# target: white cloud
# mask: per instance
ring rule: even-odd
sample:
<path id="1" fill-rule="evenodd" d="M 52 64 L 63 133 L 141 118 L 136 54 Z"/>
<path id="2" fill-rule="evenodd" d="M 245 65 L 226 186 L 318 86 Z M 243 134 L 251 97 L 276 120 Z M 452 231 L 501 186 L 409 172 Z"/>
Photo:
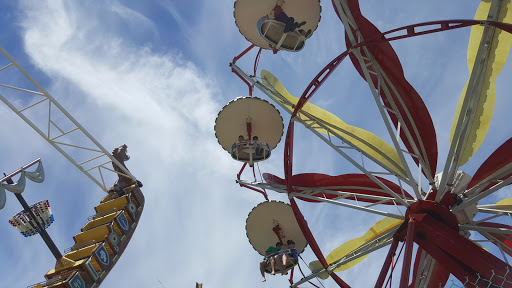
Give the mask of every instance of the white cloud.
<path id="1" fill-rule="evenodd" d="M 122 17 L 126 19 L 126 21 L 133 22 L 137 24 L 141 24 L 150 27 L 154 27 L 154 25 L 151 20 L 146 17 L 143 15 L 135 11 L 124 6 L 117 2 L 114 2 L 111 7 L 112 7 L 112 11 L 116 12 L 118 14 Z"/>
<path id="2" fill-rule="evenodd" d="M 24 4 L 23 38 L 26 50 L 35 65 L 51 77 L 54 84 L 47 89 L 108 148 L 126 142 L 133 159 L 127 165 L 135 175 L 145 183 L 146 209 L 130 246 L 122 259 L 105 282 L 105 286 L 119 285 L 123 287 L 146 287 L 147 280 L 157 277 L 168 287 L 185 287 L 202 280 L 221 287 L 230 269 L 228 263 L 242 263 L 248 267 L 257 262 L 245 257 L 241 260 L 237 253 L 226 254 L 224 250 L 243 251 L 251 249 L 243 232 L 245 215 L 260 197 L 239 191 L 233 184 L 233 177 L 238 167 L 220 147 L 214 137 L 213 124 L 221 104 L 213 102 L 213 96 L 218 92 L 217 83 L 203 74 L 191 63 L 174 54 L 156 54 L 149 48 L 136 45 L 132 40 L 90 22 L 100 23 L 106 19 L 90 19 L 96 13 L 78 5 L 65 5 L 61 2 Z M 92 214 L 92 203 L 81 213 L 68 212 L 71 226 L 62 227 L 63 220 L 57 220 L 51 233 L 57 239 L 64 237 L 68 242 L 85 222 L 87 214 Z M 103 195 L 96 187 L 73 187 L 87 199 L 100 200 Z M 115 11 L 124 15 L 123 22 L 134 18 L 130 11 L 118 4 Z M 27 278 L 10 279 L 12 286 L 26 285 Z M 46 257 L 44 263 L 33 263 L 39 267 L 51 268 L 52 260 Z M 230 279 L 238 285 L 245 281 L 247 273 Z M 60 205 L 64 200 L 56 198 L 62 191 L 48 194 Z M 44 268 L 39 268 L 39 276 L 35 282 L 43 280 Z M 125 274 L 135 266 L 136 270 L 129 273 L 136 279 L 129 279 Z M 59 157 L 52 155 L 48 163 Z M 92 39 L 81 35 L 96 35 Z M 62 210 L 55 209 L 55 213 L 62 214 Z M 134 17 L 136 22 L 141 21 L 141 17 Z M 198 269 L 198 261 L 204 262 Z"/>

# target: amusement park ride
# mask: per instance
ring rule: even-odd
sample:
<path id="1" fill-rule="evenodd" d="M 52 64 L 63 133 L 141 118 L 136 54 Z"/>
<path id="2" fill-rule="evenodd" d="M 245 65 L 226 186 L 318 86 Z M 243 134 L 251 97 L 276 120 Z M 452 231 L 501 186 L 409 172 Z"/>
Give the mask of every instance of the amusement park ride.
<path id="1" fill-rule="evenodd" d="M 27 204 L 22 195 L 26 185 L 26 178 L 38 183 L 43 182 L 45 177 L 41 159 L 36 160 L 0 179 L 0 210 L 6 205 L 6 190 L 14 193 L 24 209 L 12 217 L 9 221 L 25 238 L 39 233 L 56 259 L 55 267 L 46 273 L 44 282 L 28 286 L 33 288 L 81 287 L 86 288 L 99 287 L 125 250 L 139 222 L 145 201 L 141 190 L 142 184 L 130 172 L 123 163 L 129 159 L 126 145 L 118 146 L 111 154 L 97 141 L 42 87 L 0 46 L 1 57 L 0 62 L 0 76 L 2 80 L 0 84 L 0 99 L 74 165 L 104 191 L 109 193 L 95 208 L 95 214 L 89 217 L 81 230 L 73 237 L 75 244 L 61 253 L 46 230 L 54 221 L 49 201 L 43 200 L 31 206 Z M 114 192 L 108 189 L 105 181 L 115 181 L 113 175 L 117 176 L 118 192 Z M 37 168 L 32 172 L 27 171 L 36 164 Z M 16 183 L 12 180 L 18 175 L 19 179 Z"/>
<path id="2" fill-rule="evenodd" d="M 255 207 L 247 219 L 246 228 L 249 241 L 257 252 L 264 256 L 266 248 L 279 240 L 292 239 L 299 243 L 297 250 L 301 253 L 308 244 L 318 260 L 310 263 L 311 274 L 297 281 L 293 280 L 293 268 L 299 263 L 291 263 L 290 287 L 297 287 L 302 284 L 316 278 L 326 279 L 330 277 L 341 287 L 351 287 L 334 272 L 348 269 L 361 261 L 370 253 L 385 247 L 389 249 L 374 287 L 391 287 L 391 278 L 398 259 L 403 254 L 399 287 L 444 287 L 451 274 L 468 287 L 512 287 L 512 269 L 505 254 L 512 255 L 512 227 L 499 222 L 500 217 L 510 217 L 512 210 L 512 197 L 491 205 L 478 205 L 479 201 L 512 183 L 512 138 L 508 139 L 487 158 L 472 177 L 459 170 L 477 151 L 487 133 L 494 108 L 494 81 L 504 66 L 512 41 L 512 1 L 482 0 L 473 20 L 446 20 L 415 24 L 382 32 L 361 14 L 358 0 L 332 0 L 333 7 L 345 29 L 346 50 L 327 64 L 309 84 L 300 98 L 293 97 L 275 76 L 263 69 L 257 77 L 257 66 L 262 50 L 298 52 L 303 48 L 318 26 L 321 9 L 319 0 L 236 0 L 234 6 L 235 22 L 241 34 L 252 44 L 230 63 L 231 70 L 249 87 L 249 96 L 230 101 L 219 113 L 214 127 L 218 141 L 234 160 L 244 162 L 236 180 L 239 185 L 263 194 L 266 200 Z M 436 135 L 432 119 L 421 97 L 406 79 L 400 61 L 389 42 L 466 27 L 471 28 L 468 58 L 470 76 L 462 92 L 451 129 L 451 145 L 441 171 L 436 171 L 438 158 Z M 335 115 L 309 103 L 313 95 L 347 56 L 363 79 L 367 82 L 392 144 L 372 133 L 345 123 Z M 343 244 L 325 257 L 297 204 L 297 200 L 313 203 L 327 203 L 379 215 L 384 217 L 360 237 Z M 300 123 L 361 172 L 334 176 L 317 173 L 293 174 L 294 132 L 296 122 Z M 284 177 L 264 173 L 261 181 L 256 180 L 255 164 L 267 159 L 280 140 L 284 126 L 279 111 L 267 101 L 253 96 L 254 86 L 290 115 L 284 143 Z M 245 73 L 236 62 L 255 47 L 259 48 L 252 74 Z M 297 22 L 306 21 L 303 30 L 313 31 L 306 37 L 277 17 L 275 11 L 280 9 Z M 484 249 L 471 238 L 471 233 L 478 233 L 500 250 L 503 260 Z M 268 189 L 287 194 L 290 204 L 268 200 Z M 377 209 L 383 205 L 401 205 L 407 210 L 403 215 Z M 253 169 L 254 181 L 240 179 L 247 165 Z M 381 167 L 380 171 L 369 171 L 359 158 L 372 162 Z M 429 189 L 423 189 L 422 180 L 429 183 Z M 356 158 L 348 151 L 360 153 Z M 417 251 L 413 261 L 413 252 L 416 244 Z"/>

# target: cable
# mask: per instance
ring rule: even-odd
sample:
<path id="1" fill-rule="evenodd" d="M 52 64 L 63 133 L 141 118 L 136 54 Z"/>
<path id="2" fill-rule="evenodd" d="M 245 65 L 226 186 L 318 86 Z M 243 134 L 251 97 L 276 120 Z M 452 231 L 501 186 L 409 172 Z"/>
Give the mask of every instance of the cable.
<path id="1" fill-rule="evenodd" d="M 305 276 L 305 275 L 302 270 L 299 262 L 298 261 L 297 266 L 298 266 L 301 273 L 304 278 Z M 318 278 L 319 277 L 315 277 L 319 283 L 323 288 L 325 288 L 324 286 Z M 310 281 L 308 281 L 310 284 L 318 288 L 319 288 L 318 286 L 314 284 Z M 308 265 L 307 264 L 299 254 L 299 258 L 304 262 L 304 264 Z"/>

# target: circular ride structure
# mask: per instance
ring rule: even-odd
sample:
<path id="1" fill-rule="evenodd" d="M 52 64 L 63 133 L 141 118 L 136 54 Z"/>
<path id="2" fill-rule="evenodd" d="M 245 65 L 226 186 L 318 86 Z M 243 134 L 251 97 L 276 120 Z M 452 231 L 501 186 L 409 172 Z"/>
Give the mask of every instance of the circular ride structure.
<path id="1" fill-rule="evenodd" d="M 61 252 L 46 230 L 55 220 L 48 201 L 44 200 L 29 206 L 22 196 L 27 178 L 33 182 L 40 183 L 44 181 L 45 175 L 41 159 L 37 159 L 17 170 L 0 178 L 0 211 L 6 204 L 6 190 L 13 193 L 24 209 L 12 217 L 8 222 L 13 226 L 25 237 L 40 235 L 56 259 L 54 266 L 44 276 L 45 281 L 29 286 L 36 288 L 99 287 L 116 264 L 126 249 L 135 231 L 144 208 L 145 198 L 141 189 L 142 183 L 133 176 L 124 163 L 131 158 L 127 153 L 127 145 L 122 145 L 109 152 L 95 139 L 41 86 L 0 46 L 0 100 L 101 189 L 108 194 L 94 208 L 94 214 L 88 217 L 84 226 L 73 237 L 74 245 Z M 26 170 L 36 164 L 37 168 L 31 172 Z M 108 181 L 117 184 L 109 188 Z M 14 176 L 19 177 L 15 183 Z"/>
<path id="2" fill-rule="evenodd" d="M 275 76 L 264 70 L 260 73 L 261 82 L 256 76 L 257 64 L 263 48 L 267 48 L 259 35 L 257 22 L 278 4 L 290 16 L 294 16 L 292 9 L 319 11 L 319 3 L 295 0 L 277 1 L 235 1 L 235 21 L 241 32 L 252 45 L 235 58 L 230 65 L 234 73 L 248 85 L 250 97 L 255 86 L 291 115 L 284 146 L 284 177 L 263 173 L 264 182 L 240 180 L 245 163 L 237 177 L 239 185 L 262 193 L 268 201 L 266 189 L 288 194 L 293 212 L 302 233 L 318 260 L 310 264 L 311 274 L 296 282 L 290 277 L 291 287 L 296 287 L 316 277 L 323 279 L 330 277 L 341 287 L 351 287 L 334 272 L 350 268 L 372 252 L 385 247 L 389 249 L 374 287 L 391 286 L 391 280 L 397 261 L 394 255 L 403 255 L 399 287 L 443 287 L 451 274 L 469 287 L 512 287 L 512 269 L 505 254 L 512 255 L 512 227 L 499 222 L 501 216 L 509 217 L 512 210 L 512 197 L 489 205 L 477 205 L 480 201 L 512 183 L 512 138 L 508 139 L 489 156 L 471 177 L 459 169 L 476 153 L 487 133 L 492 116 L 494 103 L 494 81 L 504 66 L 512 41 L 512 2 L 496 0 L 481 2 L 473 20 L 446 20 L 414 24 L 382 32 L 361 14 L 358 0 L 332 0 L 333 8 L 344 26 L 347 50 L 328 63 L 309 84 L 300 98 L 293 97 Z M 421 97 L 406 79 L 400 61 L 389 42 L 471 26 L 468 60 L 470 75 L 460 98 L 451 129 L 451 140 L 446 159 L 440 171 L 436 171 L 438 158 L 436 134 L 432 119 Z M 335 115 L 310 103 L 310 99 L 347 56 L 369 87 L 390 139 L 391 144 L 372 133 L 345 123 Z M 325 257 L 298 206 L 296 199 L 314 203 L 327 203 L 379 215 L 385 216 L 360 237 L 343 244 Z M 302 124 L 361 172 L 334 176 L 317 173 L 293 174 L 294 137 L 295 121 Z M 255 59 L 253 74 L 248 74 L 235 64 L 255 46 L 261 47 Z M 470 236 L 472 232 L 478 234 L 496 247 L 502 254 L 503 260 L 484 249 Z M 377 209 L 384 205 L 398 205 L 406 208 L 405 213 L 392 213 Z M 368 170 L 359 158 L 372 162 L 382 169 L 378 172 Z M 430 184 L 427 190 L 421 185 L 422 180 Z M 353 157 L 349 150 L 359 152 L 358 157 Z M 241 19 L 248 19 L 248 24 L 241 25 Z M 413 261 L 415 243 L 418 249 Z M 270 245 L 276 238 L 266 240 Z M 216 130 L 225 129 L 216 125 Z"/>
<path id="3" fill-rule="evenodd" d="M 215 127 L 216 137 L 219 143 L 226 151 L 230 153 L 233 159 L 250 164 L 268 159 L 270 156 L 270 151 L 275 148 L 282 138 L 284 126 L 282 117 L 274 105 L 265 100 L 254 97 L 240 97 L 226 104 L 217 116 Z"/>
<path id="4" fill-rule="evenodd" d="M 320 21 L 321 6 L 319 4 L 320 0 L 295 0 L 291 1 L 281 0 L 262 0 L 258 1 L 246 0 L 236 0 L 234 4 L 234 14 L 235 22 L 240 32 L 248 41 L 261 48 L 266 49 L 271 49 L 275 48 L 288 51 L 300 51 L 304 46 L 305 38 L 309 38 L 317 28 Z M 288 33 L 284 33 L 284 24 L 278 21 L 274 20 L 274 10 L 276 6 L 281 7 L 284 12 L 290 17 L 299 22 L 305 21 L 306 22 L 301 28 L 305 31 L 311 30 L 311 33 L 307 34 L 301 39 L 301 34 L 295 31 Z"/>
<path id="5" fill-rule="evenodd" d="M 306 249 L 307 242 L 302 233 L 299 226 L 296 221 L 293 211 L 290 205 L 282 202 L 272 201 L 267 201 L 259 204 L 250 212 L 246 221 L 246 230 L 247 236 L 252 246 L 261 256 L 265 256 L 266 249 L 269 247 L 269 239 L 275 239 L 275 242 L 287 243 L 287 241 L 294 241 L 296 249 L 299 255 Z M 283 268 L 287 271 L 294 267 L 298 263 L 290 262 Z M 266 273 L 271 273 L 270 267 L 266 266 Z"/>

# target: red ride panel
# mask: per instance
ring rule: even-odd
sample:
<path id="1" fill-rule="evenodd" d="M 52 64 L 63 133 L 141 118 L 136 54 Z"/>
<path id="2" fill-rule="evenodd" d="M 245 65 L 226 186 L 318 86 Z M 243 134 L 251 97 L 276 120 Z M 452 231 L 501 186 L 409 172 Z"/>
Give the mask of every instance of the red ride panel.
<path id="1" fill-rule="evenodd" d="M 430 171 L 429 176 L 433 178 L 436 170 L 438 153 L 436 135 L 433 123 L 429 113 L 422 99 L 416 91 L 405 78 L 401 64 L 397 55 L 391 45 L 386 40 L 369 46 L 368 47 L 378 63 L 395 87 L 400 97 L 392 91 L 390 91 L 393 99 L 404 121 L 404 123 L 411 135 L 414 143 L 420 150 L 421 156 L 428 165 Z M 350 11 L 364 39 L 368 40 L 382 35 L 381 31 L 362 15 L 359 6 L 358 0 L 348 0 Z M 350 59 L 361 76 L 365 78 L 358 60 L 353 53 L 350 53 Z M 402 130 L 400 134 L 402 140 L 408 151 L 413 153 L 412 146 L 406 137 Z M 398 123 L 397 117 L 392 113 L 388 111 L 389 115 L 396 128 Z M 347 34 L 345 34 L 347 48 L 352 47 Z M 385 96 L 381 95 L 383 101 L 386 107 L 391 108 L 390 104 L 385 100 Z M 373 83 L 377 88 L 377 78 L 372 76 Z M 409 110 L 409 115 L 405 114 L 405 109 Z M 413 157 L 414 161 L 418 164 L 418 159 Z M 424 150 L 422 150 L 420 143 L 423 143 Z M 417 132 L 412 128 L 416 126 Z"/>
<path id="2" fill-rule="evenodd" d="M 509 239 L 512 239 L 512 234 L 504 234 L 488 232 L 491 235 L 508 247 L 512 249 L 512 241 Z M 478 225 L 481 226 L 495 228 L 497 228 L 512 229 L 512 226 L 505 225 L 505 224 L 489 222 L 483 222 Z M 512 254 L 509 250 L 505 249 L 503 249 L 504 252 L 512 256 Z"/>
<path id="3" fill-rule="evenodd" d="M 333 176 L 316 173 L 305 173 L 291 176 L 292 186 L 309 187 L 315 187 L 319 188 L 324 187 L 337 187 L 335 188 L 324 188 L 333 191 L 341 191 L 376 196 L 381 196 L 390 197 L 388 193 L 384 192 L 382 188 L 365 174 L 348 174 Z M 395 193 L 402 195 L 400 186 L 390 181 L 380 177 L 375 177 L 378 179 Z M 272 174 L 264 173 L 263 177 L 266 182 L 285 185 L 285 180 Z M 340 197 L 339 195 L 323 193 L 318 193 L 313 196 L 322 197 L 329 199 L 334 199 Z M 371 203 L 379 202 L 376 200 L 359 198 L 356 200 Z M 297 197 L 302 200 L 309 202 L 321 202 L 319 201 Z M 414 199 L 410 194 L 404 191 L 404 194 L 407 199 Z M 355 197 L 348 197 L 344 199 L 355 200 Z M 382 204 L 392 205 L 395 203 L 390 202 Z M 377 189 L 380 191 L 375 191 L 372 189 Z"/>
<path id="4" fill-rule="evenodd" d="M 512 138 L 510 138 L 491 154 L 484 162 L 479 168 L 473 177 L 468 185 L 467 190 L 475 186 L 480 183 L 493 174 L 499 170 L 512 162 L 512 153 L 509 151 L 512 151 Z M 511 175 L 511 173 L 500 179 L 503 179 Z M 484 189 L 482 192 L 486 190 Z"/>

